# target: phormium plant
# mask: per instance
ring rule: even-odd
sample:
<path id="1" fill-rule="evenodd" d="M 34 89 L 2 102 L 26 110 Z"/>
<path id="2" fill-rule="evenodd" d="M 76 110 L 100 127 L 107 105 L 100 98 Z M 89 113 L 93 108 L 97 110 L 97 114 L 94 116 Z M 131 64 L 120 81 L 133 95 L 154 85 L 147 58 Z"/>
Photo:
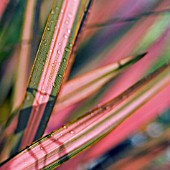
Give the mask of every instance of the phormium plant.
<path id="1" fill-rule="evenodd" d="M 1 93 L 0 98 L 1 111 L 0 122 L 0 158 L 1 162 L 0 169 L 110 169 L 154 169 L 154 161 L 163 169 L 167 164 L 168 159 L 166 155 L 170 143 L 169 132 L 169 126 L 165 123 L 169 119 L 168 110 L 170 102 L 169 94 L 170 90 L 170 70 L 169 53 L 170 23 L 169 18 L 170 2 L 166 0 L 143 0 L 139 1 L 133 0 L 97 0 L 55 0 L 51 1 L 31 0 L 23 1 L 19 0 L 7 1 L 3 0 L 0 9 L 0 63 L 1 67 L 0 82 Z M 159 164 L 159 159 L 163 160 Z"/>

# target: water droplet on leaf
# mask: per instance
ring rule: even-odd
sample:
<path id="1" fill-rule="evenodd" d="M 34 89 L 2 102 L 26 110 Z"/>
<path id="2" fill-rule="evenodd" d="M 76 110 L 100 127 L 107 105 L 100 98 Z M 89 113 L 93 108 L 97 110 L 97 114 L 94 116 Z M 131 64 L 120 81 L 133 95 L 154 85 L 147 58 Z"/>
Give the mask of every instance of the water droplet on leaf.
<path id="1" fill-rule="evenodd" d="M 65 125 L 64 124 L 63 129 L 66 129 L 68 127 Z"/>
<path id="2" fill-rule="evenodd" d="M 61 54 L 61 51 L 59 50 L 56 51 L 58 52 L 56 53 Z"/>
<path id="3" fill-rule="evenodd" d="M 68 38 L 68 35 L 64 34 L 64 38 Z"/>
<path id="4" fill-rule="evenodd" d="M 51 137 L 54 136 L 54 133 L 51 133 L 50 135 Z"/>
<path id="5" fill-rule="evenodd" d="M 69 132 L 72 134 L 74 134 L 74 131 L 72 130 Z"/>
<path id="6" fill-rule="evenodd" d="M 53 9 L 51 12 L 52 15 L 55 13 Z"/>
<path id="7" fill-rule="evenodd" d="M 69 52 L 71 50 L 67 47 L 66 46 L 65 51 Z"/>
<path id="8" fill-rule="evenodd" d="M 26 98 L 26 100 L 30 100 L 30 96 L 28 95 Z"/>
<path id="9" fill-rule="evenodd" d="M 72 18 L 72 14 L 70 12 L 68 15 L 69 18 Z"/>
<path id="10" fill-rule="evenodd" d="M 65 23 L 66 23 L 67 26 L 69 23 L 69 21 L 67 19 Z"/>

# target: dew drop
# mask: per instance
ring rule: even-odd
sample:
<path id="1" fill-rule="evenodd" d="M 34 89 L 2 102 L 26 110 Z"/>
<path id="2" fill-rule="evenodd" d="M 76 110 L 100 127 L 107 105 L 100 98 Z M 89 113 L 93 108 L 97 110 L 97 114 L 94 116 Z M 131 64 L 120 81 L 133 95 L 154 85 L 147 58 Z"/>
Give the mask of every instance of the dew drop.
<path id="1" fill-rule="evenodd" d="M 61 54 L 61 51 L 59 50 L 56 51 L 58 52 L 56 53 Z"/>
<path id="2" fill-rule="evenodd" d="M 65 23 L 66 23 L 67 26 L 69 23 L 69 21 L 67 19 Z"/>
<path id="3" fill-rule="evenodd" d="M 66 62 L 67 61 L 64 57 L 63 61 Z"/>
<path id="4" fill-rule="evenodd" d="M 72 47 L 72 43 L 70 43 L 69 46 Z"/>
<path id="5" fill-rule="evenodd" d="M 74 131 L 72 130 L 69 132 L 72 134 L 74 134 Z"/>
<path id="6" fill-rule="evenodd" d="M 71 50 L 67 47 L 66 46 L 65 51 L 69 52 Z"/>
<path id="7" fill-rule="evenodd" d="M 63 11 L 65 10 L 61 9 L 61 13 L 65 12 Z"/>
<path id="8" fill-rule="evenodd" d="M 63 129 L 67 129 L 67 126 L 65 125 L 64 124 Z"/>
<path id="9" fill-rule="evenodd" d="M 68 35 L 64 34 L 64 38 L 68 38 Z"/>
<path id="10" fill-rule="evenodd" d="M 70 12 L 68 15 L 68 18 L 72 18 L 72 14 Z"/>
<path id="11" fill-rule="evenodd" d="M 47 42 L 44 38 L 43 43 L 46 47 L 47 43 Z"/>
<path id="12" fill-rule="evenodd" d="M 51 137 L 54 136 L 54 133 L 51 133 L 50 135 Z"/>
<path id="13" fill-rule="evenodd" d="M 47 27 L 47 30 L 50 31 L 50 27 Z"/>
<path id="14" fill-rule="evenodd" d="M 62 75 L 61 74 L 57 75 L 61 78 L 62 78 Z"/>
<path id="15" fill-rule="evenodd" d="M 104 109 L 108 110 L 112 107 L 108 106 L 105 106 L 107 107 Z"/>
<path id="16" fill-rule="evenodd" d="M 53 9 L 51 12 L 52 15 L 55 13 Z"/>
<path id="17" fill-rule="evenodd" d="M 42 149 L 44 148 L 40 147 L 41 150 L 44 150 Z"/>
<path id="18" fill-rule="evenodd" d="M 61 46 L 61 42 L 59 42 L 58 45 Z"/>
<path id="19" fill-rule="evenodd" d="M 51 81 L 52 77 L 52 76 L 50 76 L 49 78 Z"/>
<path id="20" fill-rule="evenodd" d="M 43 86 L 41 90 L 43 94 L 44 93 L 46 92 L 44 87 Z"/>
<path id="21" fill-rule="evenodd" d="M 30 100 L 30 96 L 28 96 L 27 95 L 26 100 Z"/>
<path id="22" fill-rule="evenodd" d="M 68 33 L 72 32 L 70 31 L 72 30 L 68 29 Z"/>

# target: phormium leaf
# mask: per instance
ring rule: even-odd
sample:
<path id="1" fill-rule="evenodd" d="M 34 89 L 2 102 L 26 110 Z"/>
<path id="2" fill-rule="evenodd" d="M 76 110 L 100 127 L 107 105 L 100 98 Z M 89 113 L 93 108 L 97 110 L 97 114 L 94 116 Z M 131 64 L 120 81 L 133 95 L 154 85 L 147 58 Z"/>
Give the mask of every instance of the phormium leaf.
<path id="1" fill-rule="evenodd" d="M 71 158 L 80 152 L 93 144 L 102 138 L 126 119 L 136 111 L 140 107 L 143 105 L 156 94 L 166 85 L 170 83 L 170 64 L 163 66 L 153 73 L 138 82 L 130 88 L 117 97 L 112 100 L 101 106 L 96 108 L 85 115 L 72 122 L 68 124 L 39 140 L 2 165 L 0 169 L 9 169 L 13 168 L 22 169 L 43 169 L 55 168 L 67 160 Z"/>
<path id="2" fill-rule="evenodd" d="M 46 133 L 51 131 L 51 129 L 57 129 L 54 127 L 59 127 L 57 126 L 63 124 L 64 123 L 60 121 L 63 120 L 67 115 L 65 114 L 59 114 L 59 111 L 63 111 L 61 112 L 63 113 L 66 108 L 79 102 L 86 98 L 90 97 L 93 94 L 97 91 L 105 84 L 124 70 L 132 64 L 136 62 L 142 58 L 146 53 L 133 57 L 128 57 L 123 59 L 118 62 L 104 66 L 82 75 L 75 78 L 69 81 L 65 84 L 63 86 L 61 91 L 60 92 L 53 110 L 53 113 L 50 118 L 49 122 L 47 126 Z M 54 125 L 54 121 L 55 119 L 55 123 Z"/>
<path id="3" fill-rule="evenodd" d="M 11 110 L 17 110 L 15 109 L 19 108 L 22 103 L 24 97 L 24 93 L 22 93 L 26 90 L 27 80 L 28 82 L 29 66 L 29 62 L 31 51 L 31 45 L 33 33 L 33 24 L 35 12 L 34 10 L 37 2 L 37 0 L 29 0 L 31 1 L 27 1 L 25 12 L 25 19 L 23 25 L 21 40 L 21 44 L 19 47 L 19 53 L 17 62 L 17 74 L 15 82 L 14 98 L 13 109 Z"/>
<path id="4" fill-rule="evenodd" d="M 22 148 L 31 143 L 32 141 L 37 139 L 42 136 L 54 105 L 57 96 L 61 87 L 62 82 L 64 74 L 66 69 L 67 63 L 73 47 L 84 13 L 89 2 L 89 0 L 78 1 L 72 0 L 73 1 L 65 0 L 54 0 L 53 7 L 49 16 L 42 39 L 36 57 L 33 67 L 26 94 L 22 108 L 20 112 L 17 128 L 15 132 L 16 146 L 12 153 L 14 153 L 20 148 Z"/>

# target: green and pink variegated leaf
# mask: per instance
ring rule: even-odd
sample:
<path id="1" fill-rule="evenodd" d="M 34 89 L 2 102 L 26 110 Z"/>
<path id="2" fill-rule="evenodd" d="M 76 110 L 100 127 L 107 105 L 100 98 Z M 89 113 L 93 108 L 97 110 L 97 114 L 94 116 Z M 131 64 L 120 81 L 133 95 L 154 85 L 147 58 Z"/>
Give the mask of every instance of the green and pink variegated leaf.
<path id="1" fill-rule="evenodd" d="M 123 59 L 118 62 L 113 63 L 103 67 L 97 69 L 76 78 L 66 83 L 60 93 L 57 100 L 55 107 L 59 110 L 75 103 L 78 101 L 80 101 L 90 95 L 96 91 L 98 91 L 100 87 L 110 80 L 112 78 L 118 75 L 123 70 L 128 66 L 135 63 L 136 62 L 143 57 L 146 53 L 133 57 L 128 57 Z"/>
<path id="2" fill-rule="evenodd" d="M 107 92 L 103 99 L 98 103 L 102 102 L 103 103 L 116 96 L 135 83 L 149 68 L 154 63 L 159 59 L 162 61 L 164 56 L 162 56 L 164 52 L 167 47 L 167 43 L 169 39 L 169 33 L 168 22 L 165 27 L 161 24 L 162 31 L 158 28 L 163 35 L 153 33 L 153 28 L 161 21 L 164 17 L 156 15 L 157 16 L 152 16 L 145 19 L 145 21 L 151 17 L 154 24 L 153 24 L 149 28 L 142 22 L 138 22 L 141 23 L 136 28 L 142 27 L 139 29 L 134 29 L 134 32 L 139 33 L 135 36 L 140 36 L 136 39 L 141 42 L 141 38 L 140 34 L 144 36 L 145 42 L 142 39 L 142 44 L 146 45 L 147 35 L 149 32 L 152 33 L 152 37 L 157 36 L 154 42 L 151 43 L 150 47 L 147 47 L 146 51 L 148 52 L 144 59 L 139 62 L 133 66 L 115 82 L 112 87 L 108 89 L 108 94 Z M 139 128 L 139 127 L 155 118 L 160 110 L 160 113 L 169 106 L 168 94 L 168 86 L 163 93 L 159 94 L 156 99 L 152 99 L 151 105 L 144 106 L 144 108 L 149 110 L 149 106 L 151 107 L 150 111 L 146 111 L 149 114 L 143 115 L 143 119 L 136 121 L 142 112 L 141 110 L 135 114 L 132 119 L 130 118 L 121 125 L 115 130 L 90 149 L 90 151 L 83 153 L 77 157 L 67 163 L 68 167 L 64 165 L 62 167 L 67 169 L 70 165 L 76 164 L 82 164 L 79 162 L 85 162 L 88 160 L 99 158 L 103 154 L 113 147 L 115 147 L 117 144 L 126 139 L 127 136 Z M 128 39 L 132 45 L 135 45 L 131 48 L 135 49 L 137 41 L 134 41 L 135 37 L 133 39 L 133 31 L 125 38 L 125 44 L 129 44 Z M 117 56 L 113 54 L 113 60 L 120 57 L 119 52 L 124 55 L 128 52 L 129 48 L 120 48 L 118 52 Z M 160 2 L 160 6 L 155 11 L 164 10 L 169 6 L 169 1 L 163 1 L 165 2 Z M 160 105 L 160 104 L 153 108 L 154 102 L 158 102 L 161 97 L 165 102 Z M 124 43 L 122 39 L 122 45 L 118 44 L 122 47 Z M 139 31 L 143 28 L 144 33 Z M 134 125 L 135 126 L 129 126 L 129 124 Z M 111 53 L 109 57 L 112 57 Z M 131 123 L 133 122 L 139 122 L 137 123 Z M 165 16 L 164 18 L 166 20 L 167 20 Z M 133 26 L 131 30 L 129 31 L 133 30 Z M 143 26 L 139 26 L 141 24 Z M 103 59 L 102 61 L 101 63 L 103 63 Z M 168 56 L 167 59 L 168 61 Z"/>
<path id="3" fill-rule="evenodd" d="M 21 152 L 16 156 L 12 158 L 6 163 L 2 165 L 1 169 L 9 169 L 13 168 L 22 169 L 47 169 L 51 168 L 52 169 L 58 166 L 67 160 L 71 158 L 90 146 L 100 140 L 125 120 L 134 114 L 136 110 L 143 106 L 147 102 L 151 99 L 165 87 L 170 84 L 170 64 L 167 64 L 157 70 L 153 73 L 146 77 L 141 80 L 117 97 L 101 106 L 98 107 L 87 113 L 83 116 L 57 130 L 34 143 Z"/>
<path id="4" fill-rule="evenodd" d="M 70 112 L 66 112 L 67 108 L 72 106 L 81 101 L 87 98 L 88 98 L 99 90 L 100 90 L 102 86 L 108 82 L 130 66 L 142 58 L 146 53 L 134 57 L 128 57 L 123 59 L 118 62 L 102 67 L 99 68 L 87 73 L 77 77 L 69 81 L 65 84 L 64 85 L 58 97 L 55 105 L 53 110 L 53 114 L 51 116 L 48 124 L 46 130 L 46 134 L 51 131 L 54 130 L 62 124 L 64 123 L 63 120 L 67 118 L 69 115 L 63 113 L 68 113 Z M 59 113 L 62 111 L 62 114 Z"/>
<path id="5" fill-rule="evenodd" d="M 71 55 L 72 50 L 81 24 L 83 18 L 84 12 L 91 1 L 87 0 L 70 1 L 68 0 L 63 1 L 61 0 L 54 0 L 53 6 L 47 22 L 43 36 L 40 44 L 34 64 L 27 89 L 26 95 L 21 110 L 19 117 L 18 124 L 15 133 L 16 147 L 14 148 L 14 152 L 24 147 L 32 142 L 42 136 L 51 113 L 57 96 L 61 87 L 62 81 L 64 76 L 68 61 Z"/>
<path id="6" fill-rule="evenodd" d="M 35 10 L 34 10 L 38 2 L 38 0 L 29 0 L 26 5 L 25 14 L 24 18 L 25 18 L 23 25 L 21 40 L 21 45 L 18 47 L 19 49 L 17 60 L 17 70 L 15 82 L 15 87 L 13 100 L 14 102 L 13 107 L 13 111 L 19 108 L 22 103 L 24 97 L 24 93 L 26 90 L 27 83 L 30 70 L 30 61 L 32 48 L 33 34 L 33 26 L 35 15 Z M 36 22 L 38 22 L 37 20 Z"/>
<path id="7" fill-rule="evenodd" d="M 105 55 L 106 57 L 103 58 L 103 54 L 102 50 L 101 52 L 97 57 L 101 59 L 99 63 L 98 60 L 93 59 L 93 61 L 89 63 L 88 67 L 92 67 L 94 65 L 105 65 L 111 63 L 109 62 L 114 62 L 121 59 L 128 55 L 132 55 L 132 51 L 136 51 L 134 49 L 138 48 L 141 44 L 141 39 L 143 39 L 143 38 L 152 27 L 154 23 L 158 22 L 158 21 L 160 18 L 159 14 L 154 16 L 148 16 L 147 18 L 143 18 L 139 21 L 130 29 L 129 29 L 125 35 L 121 37 L 121 39 L 113 46 L 109 46 L 112 47 L 108 49 Z M 161 1 L 159 5 L 152 10 L 155 11 L 166 10 L 166 6 L 169 6 L 169 2 L 167 1 Z M 121 29 L 124 26 L 124 22 L 118 25 Z M 103 39 L 106 39 L 106 35 L 107 36 L 111 35 L 109 31 L 108 35 L 106 33 L 104 37 L 103 35 Z M 115 29 L 114 27 L 114 23 L 113 25 L 113 29 Z M 148 3 L 150 2 L 146 2 L 144 3 Z M 132 16 L 135 15 L 134 13 Z M 125 17 L 124 15 L 123 18 Z M 117 31 L 116 29 L 115 32 Z"/>
<path id="8" fill-rule="evenodd" d="M 124 140 L 131 134 L 136 131 L 141 127 L 158 116 L 158 113 L 162 113 L 166 109 L 169 107 L 170 100 L 169 96 L 170 86 L 165 87 L 155 96 L 151 99 L 143 106 L 138 109 L 133 115 L 123 122 L 115 129 L 111 132 L 104 138 L 85 152 L 82 153 L 78 156 L 69 161 L 65 164 L 61 166 L 61 170 L 63 168 L 67 169 L 71 164 L 74 170 L 78 163 L 79 165 L 89 161 L 97 159 L 108 151 L 112 148 L 115 147 Z M 170 35 L 169 28 L 167 28 L 164 33 L 160 36 L 158 40 L 149 47 L 148 52 L 142 60 L 135 64 L 129 69 L 121 75 L 120 79 L 117 79 L 116 83 L 109 88 L 99 102 L 104 104 L 104 103 L 120 94 L 129 87 L 133 85 L 149 68 L 152 63 L 157 60 L 159 56 L 163 57 L 161 53 L 163 53 L 166 44 L 168 40 Z M 159 103 L 163 100 L 164 102 Z"/>
<path id="9" fill-rule="evenodd" d="M 149 47 L 148 52 L 140 63 L 137 63 L 120 77 L 116 84 L 109 89 L 103 97 L 100 103 L 104 103 L 109 100 L 115 97 L 131 86 L 147 71 L 150 66 L 161 54 L 164 50 L 162 49 L 165 48 L 165 44 L 167 43 L 168 39 L 170 36 L 170 28 L 168 27 L 162 34 L 157 41 L 156 41 Z M 157 115 L 157 110 L 159 110 L 158 108 L 162 108 L 163 109 L 159 109 L 163 111 L 163 110 L 168 107 L 168 101 L 167 94 L 168 90 L 167 88 L 165 93 L 164 91 L 164 100 L 167 100 L 161 106 L 161 104 L 147 112 L 147 116 L 150 112 L 150 117 L 149 115 L 147 120 L 141 118 L 141 119 L 137 120 L 138 123 L 133 123 L 134 126 L 129 126 L 132 128 L 125 128 L 128 124 L 132 124 L 133 120 L 137 119 L 137 118 L 140 114 L 141 113 L 140 108 L 136 113 L 137 116 L 133 116 L 123 123 L 118 127 L 118 131 L 117 130 L 112 132 L 105 138 L 93 147 L 91 149 L 88 153 L 88 155 L 85 159 L 89 159 L 87 157 L 90 159 L 101 156 L 103 154 L 108 150 L 117 144 L 124 139 L 131 133 L 135 131 L 135 129 L 136 129 L 152 119 Z M 112 139 L 118 132 L 119 130 L 123 132 L 125 131 L 125 133 L 123 133 L 119 134 L 117 138 L 114 139 L 116 140 L 109 140 Z M 107 143 L 107 145 L 100 145 L 103 143 Z M 155 102 L 160 100 L 158 96 L 157 99 L 158 98 Z M 149 105 L 151 107 L 149 104 L 148 106 L 144 106 L 149 109 Z M 140 75 L 137 70 L 139 70 L 140 68 Z M 99 146 L 100 146 L 100 149 L 96 150 Z M 113 91 L 110 94 L 109 91 Z M 153 101 L 153 103 L 152 108 L 154 104 L 154 102 Z M 163 99 L 163 97 L 160 97 L 161 98 Z M 162 95 L 161 93 L 160 96 Z M 124 131 L 122 130 L 125 129 Z"/>

